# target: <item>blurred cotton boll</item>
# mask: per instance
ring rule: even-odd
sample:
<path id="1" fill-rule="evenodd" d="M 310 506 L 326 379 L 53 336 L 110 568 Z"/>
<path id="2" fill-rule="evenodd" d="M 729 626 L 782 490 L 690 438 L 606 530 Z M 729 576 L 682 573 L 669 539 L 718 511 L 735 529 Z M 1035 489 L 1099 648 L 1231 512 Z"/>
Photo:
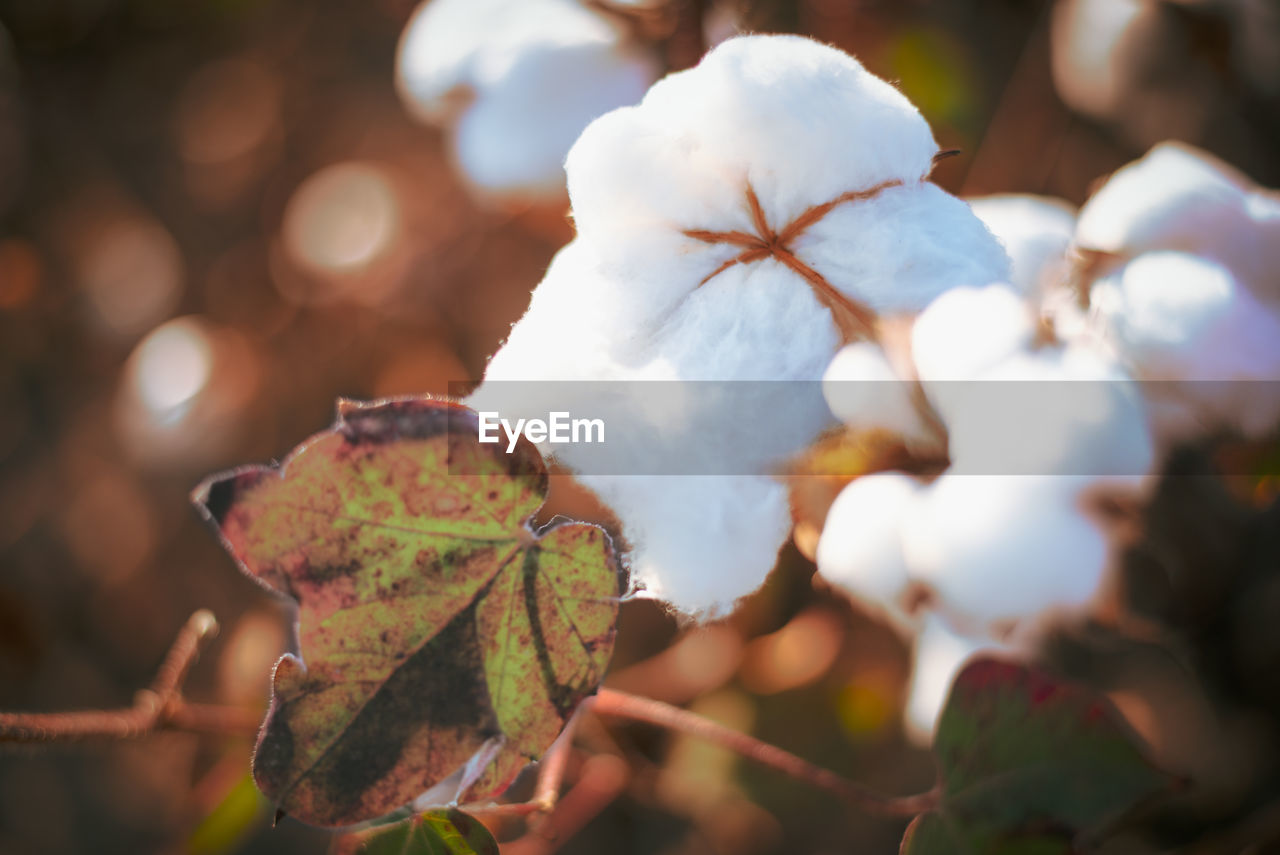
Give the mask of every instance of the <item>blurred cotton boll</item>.
<path id="1" fill-rule="evenodd" d="M 853 430 L 887 430 L 910 441 L 928 442 L 932 437 L 911 394 L 911 383 L 899 377 L 879 345 L 868 342 L 856 342 L 841 348 L 823 375 L 823 394 L 833 414 Z"/>
<path id="2" fill-rule="evenodd" d="M 978 630 L 1058 610 L 1071 610 L 1086 606 L 1100 590 L 1108 560 L 1108 545 L 1102 532 L 1085 516 L 1080 495 L 1091 479 L 1048 475 L 956 475 L 947 473 L 934 482 L 910 510 L 904 529 L 905 558 L 914 576 L 934 589 L 944 610 Z"/>
<path id="3" fill-rule="evenodd" d="M 911 629 L 916 621 L 904 606 L 912 582 L 903 551 L 902 527 L 907 511 L 923 487 L 908 475 L 896 473 L 878 473 L 857 478 L 843 489 L 828 512 L 816 553 L 817 570 L 829 581 L 842 587 L 861 602 L 886 615 L 898 628 Z"/>
<path id="4" fill-rule="evenodd" d="M 142 339 L 127 360 L 116 402 L 117 425 L 125 443 L 140 461 L 159 466 L 199 466 L 201 460 L 215 459 L 235 436 L 236 418 L 258 390 L 258 360 L 248 342 L 233 329 L 216 327 L 198 317 L 188 316 L 166 322 Z"/>
<path id="5" fill-rule="evenodd" d="M 1021 194 L 1009 194 L 968 199 L 974 212 L 995 235 L 1010 256 L 1012 264 L 1011 284 L 1022 294 L 1035 299 L 1059 283 L 1068 272 L 1067 253 L 1075 231 L 1075 208 L 1064 201 L 1052 198 Z"/>
<path id="6" fill-rule="evenodd" d="M 1138 378 L 1146 380 L 1157 434 L 1165 444 L 1227 429 L 1255 437 L 1271 432 L 1280 421 L 1280 316 L 1270 307 L 1259 302 L 1227 269 L 1212 261 L 1185 253 L 1155 252 L 1143 254 L 1093 285 L 1092 300 L 1095 321 Z"/>
<path id="7" fill-rule="evenodd" d="M 575 139 L 592 119 L 617 107 L 637 102 L 659 73 L 656 59 L 626 39 L 610 20 L 576 0 L 429 0 L 416 11 L 402 37 L 397 60 L 397 85 L 410 111 L 423 121 L 448 127 L 453 133 L 454 157 L 462 174 L 481 195 L 507 199 L 560 200 L 564 192 L 564 158 Z"/>
<path id="8" fill-rule="evenodd" d="M 1207 257 L 1223 265 L 1264 300 L 1280 298 L 1280 197 L 1261 189 L 1232 167 L 1195 148 L 1177 143 L 1161 143 L 1140 159 L 1115 172 L 1081 210 L 1074 239 L 1080 249 L 1125 257 L 1156 250 L 1177 250 Z"/>

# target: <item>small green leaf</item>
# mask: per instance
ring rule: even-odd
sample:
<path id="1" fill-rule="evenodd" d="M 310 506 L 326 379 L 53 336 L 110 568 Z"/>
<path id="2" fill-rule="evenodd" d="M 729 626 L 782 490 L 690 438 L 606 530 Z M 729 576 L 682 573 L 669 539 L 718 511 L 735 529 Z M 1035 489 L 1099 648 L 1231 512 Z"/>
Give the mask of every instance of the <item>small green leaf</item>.
<path id="1" fill-rule="evenodd" d="M 381 828 L 361 834 L 357 855 L 499 855 L 498 845 L 487 829 L 479 822 L 459 810 L 442 810 L 424 814 L 387 828 Z"/>
<path id="2" fill-rule="evenodd" d="M 1151 766 L 1104 697 L 1085 687 L 1064 683 L 1039 670 L 989 659 L 978 659 L 959 674 L 940 720 L 934 750 L 940 768 L 941 786 L 938 808 L 917 818 L 907 830 L 900 852 L 907 855 L 1066 855 L 1078 833 L 1094 830 L 1168 785 L 1169 779 Z"/>
<path id="3" fill-rule="evenodd" d="M 405 399 L 366 405 L 342 402 L 335 427 L 304 442 L 280 468 L 248 468 L 210 479 L 193 498 L 218 529 L 226 547 L 251 577 L 297 600 L 300 658 L 285 655 L 274 670 L 272 702 L 254 755 L 254 780 L 286 815 L 327 827 L 352 824 L 387 814 L 458 772 L 464 799 L 492 798 L 552 743 L 579 702 L 598 688 L 610 657 L 622 580 L 605 532 L 585 524 L 558 524 L 535 534 L 527 524 L 546 496 L 547 478 L 541 456 L 527 441 L 508 454 L 504 445 L 479 443 L 476 414 L 460 405 L 434 400 Z"/>

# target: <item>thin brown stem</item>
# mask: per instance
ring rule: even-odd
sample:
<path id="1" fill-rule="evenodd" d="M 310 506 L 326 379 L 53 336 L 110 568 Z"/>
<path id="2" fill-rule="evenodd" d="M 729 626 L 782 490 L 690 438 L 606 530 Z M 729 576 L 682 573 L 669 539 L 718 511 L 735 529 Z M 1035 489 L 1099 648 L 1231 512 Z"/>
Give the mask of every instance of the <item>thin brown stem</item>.
<path id="1" fill-rule="evenodd" d="M 217 621 L 207 609 L 194 613 L 179 632 L 149 688 L 138 692 L 131 708 L 51 713 L 0 713 L 0 746 L 69 743 L 97 740 L 135 739 L 160 731 L 181 731 L 224 734 L 251 733 L 257 729 L 259 716 L 252 711 L 233 707 L 187 703 L 181 693 L 182 686 L 204 643 L 216 635 Z"/>
<path id="2" fill-rule="evenodd" d="M 915 795 L 902 797 L 887 796 L 807 761 L 782 749 L 688 711 L 658 701 L 608 689 L 601 689 L 591 701 L 591 709 L 598 714 L 640 721 L 688 734 L 722 746 L 744 757 L 836 795 L 848 803 L 868 813 L 890 817 L 910 817 L 936 807 L 939 799 L 938 789 Z"/>

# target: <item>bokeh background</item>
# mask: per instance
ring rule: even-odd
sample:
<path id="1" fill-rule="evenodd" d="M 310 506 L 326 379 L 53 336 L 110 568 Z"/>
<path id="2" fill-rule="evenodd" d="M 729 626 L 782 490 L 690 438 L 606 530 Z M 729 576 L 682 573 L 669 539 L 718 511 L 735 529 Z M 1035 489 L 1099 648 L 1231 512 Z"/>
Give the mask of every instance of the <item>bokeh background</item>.
<path id="1" fill-rule="evenodd" d="M 411 120 L 394 86 L 397 43 L 415 4 L 403 0 L 0 0 L 0 709 L 16 711 L 122 707 L 148 682 L 177 629 L 196 608 L 212 608 L 223 627 L 189 682 L 193 699 L 262 708 L 270 665 L 289 644 L 289 609 L 241 576 L 188 506 L 188 491 L 212 470 L 276 458 L 331 420 L 335 398 L 447 392 L 450 383 L 478 378 L 552 256 L 572 235 L 565 202 L 521 205 L 477 200 L 452 169 L 443 133 Z M 933 176 L 952 193 L 1035 192 L 1082 203 L 1094 182 L 1167 137 L 1214 152 L 1268 187 L 1280 183 L 1280 7 L 1267 0 L 1059 0 L 743 0 L 720 3 L 675 0 L 680 27 L 658 34 L 655 49 L 669 68 L 697 60 L 697 31 L 731 28 L 804 33 L 840 46 L 903 89 L 928 118 L 942 147 L 963 149 Z M 1205 477 L 1173 481 L 1157 506 L 1168 524 L 1132 560 L 1151 605 L 1178 643 L 1146 646 L 1101 635 L 1065 638 L 1045 657 L 1114 691 L 1149 742 L 1220 785 L 1200 800 L 1156 815 L 1117 851 L 1160 851 L 1257 815 L 1278 793 L 1276 611 L 1280 519 Z M 907 743 L 898 723 L 910 655 L 894 634 L 811 580 L 813 566 L 790 546 L 770 584 L 727 622 L 690 631 L 649 603 L 625 605 L 611 684 L 691 707 L 886 791 L 927 790 L 934 773 L 928 753 Z M 246 785 L 249 740 L 167 734 L 131 744 L 0 752 L 0 853 L 325 852 L 333 836 L 287 821 L 271 829 L 269 811 Z M 705 746 L 647 728 L 586 723 L 572 773 L 603 793 L 563 852 L 895 853 L 902 824 L 852 815 L 833 800 Z M 523 838 L 511 852 L 550 851 L 538 838 Z M 1176 464 L 1198 474 L 1206 463 L 1192 453 Z M 592 752 L 626 761 L 583 766 Z M 703 12 L 716 27 L 687 26 Z"/>

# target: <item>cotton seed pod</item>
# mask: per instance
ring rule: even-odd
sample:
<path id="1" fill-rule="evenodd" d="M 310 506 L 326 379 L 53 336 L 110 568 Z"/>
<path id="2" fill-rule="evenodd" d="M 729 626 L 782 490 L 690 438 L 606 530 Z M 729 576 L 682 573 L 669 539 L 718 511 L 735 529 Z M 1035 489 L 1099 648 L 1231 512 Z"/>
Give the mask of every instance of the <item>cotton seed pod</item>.
<path id="1" fill-rule="evenodd" d="M 631 45 L 612 23 L 577 0 L 429 0 L 417 9 L 402 37 L 397 58 L 397 84 L 406 106 L 422 121 L 452 128 L 454 157 L 463 175 L 481 193 L 500 197 L 557 198 L 564 194 L 563 160 L 573 142 L 592 119 L 616 107 L 637 101 L 657 75 L 657 60 L 640 47 Z"/>
<path id="2" fill-rule="evenodd" d="M 1093 319 L 1137 377 L 1147 382 L 1144 388 L 1153 402 L 1154 429 L 1165 444 L 1225 429 L 1256 437 L 1267 433 L 1280 423 L 1280 395 L 1275 394 L 1276 381 L 1280 381 L 1280 317 L 1272 308 L 1259 302 L 1226 268 L 1210 260 L 1184 253 L 1154 252 L 1141 255 L 1093 285 Z"/>
<path id="3" fill-rule="evenodd" d="M 1011 283 L 1018 292 L 1030 299 L 1037 299 L 1046 291 L 1060 284 L 1069 271 L 1067 253 L 1075 231 L 1075 208 L 1063 200 L 1026 194 L 1007 194 L 968 199 L 973 211 L 995 235 L 1011 258 Z"/>
<path id="4" fill-rule="evenodd" d="M 1155 250 L 1175 250 L 1205 256 L 1222 264 L 1263 299 L 1280 298 L 1280 199 L 1258 188 L 1236 170 L 1204 152 L 1184 144 L 1168 142 L 1155 146 L 1142 158 L 1118 170 L 1081 209 L 1074 240 L 1081 249 L 1128 257 Z"/>
<path id="5" fill-rule="evenodd" d="M 907 630 L 916 622 L 903 606 L 912 584 L 904 556 L 901 525 L 908 508 L 921 489 L 918 482 L 905 474 L 888 472 L 868 475 L 853 480 L 840 493 L 828 512 L 816 553 L 818 570 L 824 578 L 846 590 L 851 596 L 885 615 L 899 628 Z"/>
<path id="6" fill-rule="evenodd" d="M 885 430 L 902 437 L 908 442 L 927 442 L 932 439 L 929 428 L 922 417 L 918 403 L 911 393 L 913 381 L 900 378 L 879 345 L 871 342 L 854 342 L 841 349 L 828 367 L 822 379 L 823 395 L 833 414 L 850 428 L 856 430 Z"/>
<path id="7" fill-rule="evenodd" d="M 727 40 L 696 67 L 664 78 L 637 107 L 621 108 L 593 122 L 568 154 L 568 183 L 578 237 L 566 263 L 557 262 L 488 369 L 473 402 L 499 400 L 504 379 L 664 380 L 695 387 L 704 380 L 747 391 L 678 395 L 657 408 L 666 415 L 641 424 L 659 450 L 648 459 L 684 461 L 739 477 L 694 489 L 695 478 L 666 477 L 665 492 L 634 475 L 589 470 L 572 447 L 555 450 L 619 515 L 630 543 L 633 581 L 685 611 L 709 615 L 725 610 L 764 581 L 788 530 L 785 502 L 775 502 L 771 474 L 786 455 L 800 452 L 831 420 L 818 382 L 843 342 L 874 334 L 876 312 L 916 311 L 947 288 L 1007 278 L 1008 260 L 996 241 L 965 204 L 926 181 L 937 148 L 922 117 L 899 92 L 838 50 L 794 36 L 751 36 Z M 741 496 L 755 497 L 760 513 L 741 513 Z M 762 383 L 786 390 L 773 401 Z M 578 335 L 566 315 L 591 328 Z M 683 548 L 692 542 L 706 546 L 697 556 Z"/>
<path id="8" fill-rule="evenodd" d="M 1029 305 L 1009 285 L 995 284 L 980 288 L 964 287 L 951 290 L 932 302 L 917 318 L 911 332 L 911 354 L 920 382 L 929 400 L 947 424 L 953 420 L 952 408 L 964 408 L 970 397 L 970 382 L 1003 360 L 1030 348 L 1036 337 L 1036 324 Z"/>
<path id="9" fill-rule="evenodd" d="M 1094 481 L 1083 476 L 967 475 L 945 473 L 923 492 L 904 522 L 904 556 L 913 576 L 934 590 L 941 609 L 980 628 L 1052 612 L 1085 607 L 1100 590 L 1107 564 L 1108 546 L 1103 533 L 1084 515 L 1079 494 Z"/>
<path id="10" fill-rule="evenodd" d="M 950 474 L 1076 475 L 1139 486 L 1147 479 L 1155 457 L 1140 389 L 1108 355 L 1082 342 L 1014 353 L 976 377 L 975 381 L 954 387 L 947 422 L 951 463 Z"/>

